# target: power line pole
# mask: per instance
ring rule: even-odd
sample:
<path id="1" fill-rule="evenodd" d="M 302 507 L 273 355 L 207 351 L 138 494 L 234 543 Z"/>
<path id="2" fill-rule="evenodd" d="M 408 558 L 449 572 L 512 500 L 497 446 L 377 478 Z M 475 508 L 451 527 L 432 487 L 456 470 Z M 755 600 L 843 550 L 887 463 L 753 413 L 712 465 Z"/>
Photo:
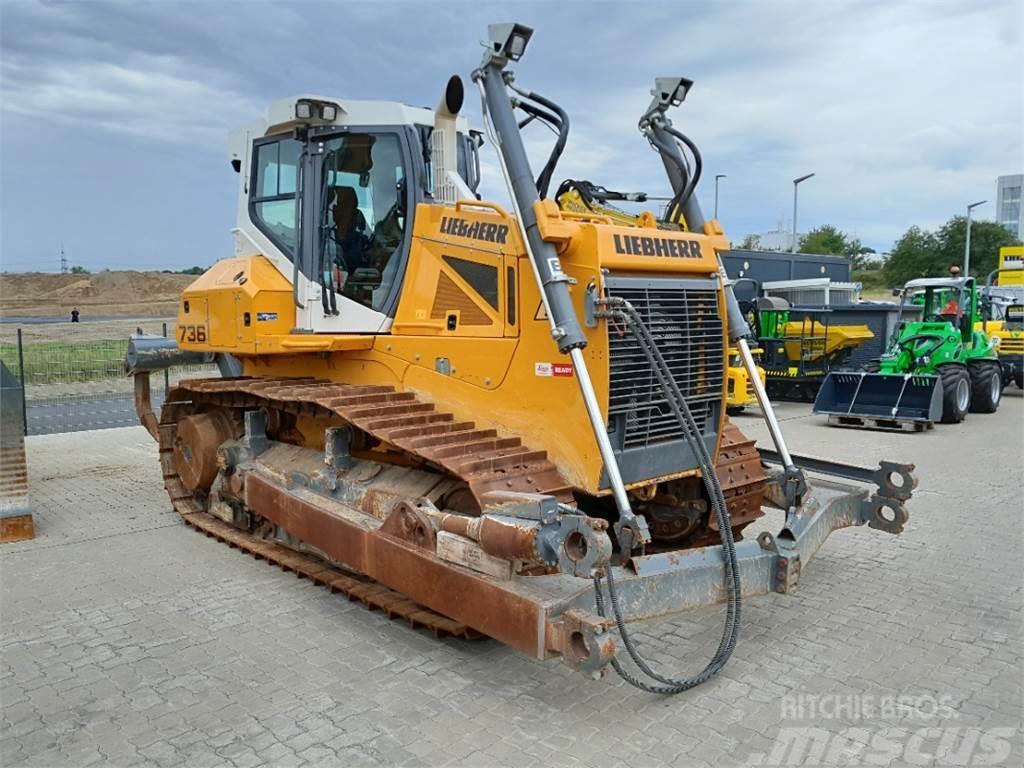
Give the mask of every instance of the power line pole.
<path id="1" fill-rule="evenodd" d="M 61 270 L 61 274 L 68 274 L 68 261 L 66 256 L 62 245 L 61 244 L 60 254 Z"/>

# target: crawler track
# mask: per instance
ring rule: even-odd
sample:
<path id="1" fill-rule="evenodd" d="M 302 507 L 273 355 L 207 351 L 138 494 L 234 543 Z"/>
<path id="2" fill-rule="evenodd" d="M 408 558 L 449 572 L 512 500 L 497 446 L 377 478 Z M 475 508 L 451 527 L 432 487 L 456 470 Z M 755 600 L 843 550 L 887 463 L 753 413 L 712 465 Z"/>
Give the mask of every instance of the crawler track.
<path id="1" fill-rule="evenodd" d="M 180 419 L 211 407 L 234 409 L 268 408 L 291 414 L 347 423 L 409 458 L 463 481 L 478 504 L 489 490 L 510 490 L 549 494 L 571 502 L 572 491 L 543 451 L 529 451 L 518 438 L 500 438 L 494 429 L 478 429 L 472 422 L 458 421 L 453 414 L 437 411 L 433 404 L 421 402 L 413 393 L 397 392 L 392 387 L 351 385 L 311 379 L 219 379 L 181 381 L 167 396 L 157 428 L 161 465 L 165 486 L 174 507 L 190 527 L 263 560 L 394 617 L 400 617 L 439 636 L 475 638 L 481 635 L 466 625 L 436 613 L 359 574 L 332 566 L 315 556 L 301 553 L 228 524 L 207 513 L 205 496 L 193 493 L 178 476 L 173 453 Z M 735 521 L 744 524 L 759 515 L 765 480 L 755 445 L 727 420 L 723 431 L 717 471 Z"/>
<path id="2" fill-rule="evenodd" d="M 484 493 L 494 490 L 545 493 L 572 502 L 571 489 L 544 452 L 528 450 L 517 437 L 500 438 L 495 429 L 478 429 L 471 421 L 458 421 L 452 413 L 438 412 L 433 404 L 420 401 L 412 392 L 399 392 L 388 386 L 343 384 L 313 379 L 242 379 L 183 380 L 167 397 L 169 403 L 189 401 L 197 405 L 214 405 L 231 408 L 269 407 L 288 413 L 343 421 L 412 458 L 463 480 L 479 504 Z M 162 416 L 161 425 L 168 423 Z"/>
<path id="3" fill-rule="evenodd" d="M 245 532 L 203 512 L 182 514 L 184 521 L 194 529 L 253 556 L 327 588 L 333 593 L 345 593 L 351 601 L 358 600 L 372 609 L 380 609 L 392 618 L 404 618 L 415 628 L 426 628 L 438 637 L 453 636 L 472 640 L 482 637 L 478 632 L 461 623 L 429 610 L 402 595 L 360 575 L 333 567 L 314 556 L 303 554 Z"/>

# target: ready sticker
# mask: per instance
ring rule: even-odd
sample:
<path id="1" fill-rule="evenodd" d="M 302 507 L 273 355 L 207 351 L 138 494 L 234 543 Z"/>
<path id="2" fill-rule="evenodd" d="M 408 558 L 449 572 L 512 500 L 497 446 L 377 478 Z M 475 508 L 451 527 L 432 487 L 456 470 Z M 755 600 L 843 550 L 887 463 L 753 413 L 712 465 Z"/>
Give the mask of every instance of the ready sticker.
<path id="1" fill-rule="evenodd" d="M 535 375 L 545 377 L 571 377 L 574 375 L 573 366 L 570 364 L 542 362 L 535 362 Z"/>

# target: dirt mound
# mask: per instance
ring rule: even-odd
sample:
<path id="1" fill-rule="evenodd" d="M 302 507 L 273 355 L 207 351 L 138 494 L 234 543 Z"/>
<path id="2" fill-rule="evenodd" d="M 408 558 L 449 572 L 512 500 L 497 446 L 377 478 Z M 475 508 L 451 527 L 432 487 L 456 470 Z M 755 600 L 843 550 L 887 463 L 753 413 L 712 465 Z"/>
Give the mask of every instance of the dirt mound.
<path id="1" fill-rule="evenodd" d="M 154 272 L 112 271 L 90 274 L 4 273 L 0 278 L 0 316 L 61 316 L 69 314 L 72 308 L 77 307 L 84 316 L 146 316 L 161 317 L 174 315 L 180 294 L 197 277 L 190 275 L 169 274 Z"/>
<path id="2" fill-rule="evenodd" d="M 56 296 L 63 300 L 82 299 L 98 295 L 99 290 L 90 279 L 86 279 L 77 281 L 67 286 L 61 287 L 55 291 Z"/>

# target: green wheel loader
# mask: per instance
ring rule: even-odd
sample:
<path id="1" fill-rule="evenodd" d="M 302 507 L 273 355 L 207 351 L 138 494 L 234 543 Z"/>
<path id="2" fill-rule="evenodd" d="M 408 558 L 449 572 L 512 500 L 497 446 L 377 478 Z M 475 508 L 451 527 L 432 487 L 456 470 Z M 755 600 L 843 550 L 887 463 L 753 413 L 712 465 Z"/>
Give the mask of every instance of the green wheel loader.
<path id="1" fill-rule="evenodd" d="M 997 410 L 1002 392 L 1003 380 L 995 343 L 976 323 L 980 321 L 979 299 L 974 278 L 922 278 L 910 281 L 903 287 L 899 321 L 884 353 L 879 360 L 868 363 L 862 371 L 834 371 L 826 377 L 815 401 L 814 413 L 828 415 L 830 425 L 843 426 L 921 430 L 929 428 L 936 422 L 955 423 L 962 421 L 968 412 L 992 413 Z M 904 309 L 912 305 L 922 311 L 921 320 L 903 320 Z"/>

